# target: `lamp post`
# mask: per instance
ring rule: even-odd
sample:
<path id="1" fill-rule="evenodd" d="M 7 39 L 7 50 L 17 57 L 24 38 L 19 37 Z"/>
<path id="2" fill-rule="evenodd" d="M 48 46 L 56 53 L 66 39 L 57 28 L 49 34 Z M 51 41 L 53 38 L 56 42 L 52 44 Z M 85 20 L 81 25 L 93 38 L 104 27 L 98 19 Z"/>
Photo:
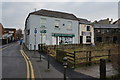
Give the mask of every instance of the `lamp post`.
<path id="1" fill-rule="evenodd" d="M 67 57 L 65 57 L 63 58 L 64 64 L 63 62 L 64 70 L 64 80 L 66 80 L 66 74 L 67 64 L 68 66 L 67 61 Z"/>

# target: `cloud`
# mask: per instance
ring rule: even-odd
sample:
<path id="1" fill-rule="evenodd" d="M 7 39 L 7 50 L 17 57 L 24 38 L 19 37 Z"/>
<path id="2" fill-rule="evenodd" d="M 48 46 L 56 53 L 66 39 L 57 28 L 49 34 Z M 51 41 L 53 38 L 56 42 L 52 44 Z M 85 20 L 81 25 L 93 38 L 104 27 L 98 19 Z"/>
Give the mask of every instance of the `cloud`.
<path id="1" fill-rule="evenodd" d="M 3 16 L 2 17 L 2 22 L 5 28 L 6 27 L 16 27 L 17 29 L 20 28 L 24 29 L 24 26 L 25 20 L 29 13 L 35 11 L 34 9 L 36 8 L 37 10 L 42 9 L 47 9 L 52 10 L 65 12 L 72 13 L 76 15 L 78 17 L 84 18 L 92 21 L 97 20 L 104 18 L 108 18 L 106 17 L 113 18 L 115 21 L 118 17 L 118 3 L 116 2 L 3 2 L 2 9 Z"/>

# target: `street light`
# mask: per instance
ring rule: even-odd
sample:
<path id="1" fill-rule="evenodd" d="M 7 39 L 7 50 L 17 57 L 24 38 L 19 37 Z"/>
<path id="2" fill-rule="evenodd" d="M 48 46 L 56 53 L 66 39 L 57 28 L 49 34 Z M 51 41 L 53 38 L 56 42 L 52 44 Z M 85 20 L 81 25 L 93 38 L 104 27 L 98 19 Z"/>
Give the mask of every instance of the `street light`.
<path id="1" fill-rule="evenodd" d="M 63 58 L 64 64 L 63 62 L 64 70 L 64 80 L 66 80 L 66 70 L 68 65 L 67 62 L 67 57 L 65 57 Z"/>

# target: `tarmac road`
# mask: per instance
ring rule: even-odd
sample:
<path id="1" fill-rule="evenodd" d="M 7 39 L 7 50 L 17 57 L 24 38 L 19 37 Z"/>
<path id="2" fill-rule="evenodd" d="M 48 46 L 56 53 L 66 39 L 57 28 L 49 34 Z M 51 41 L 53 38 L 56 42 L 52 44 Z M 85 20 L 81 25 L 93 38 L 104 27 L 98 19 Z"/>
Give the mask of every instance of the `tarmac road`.
<path id="1" fill-rule="evenodd" d="M 59 63 L 54 59 L 51 56 L 50 59 L 50 71 L 47 71 L 47 57 L 46 55 L 42 55 L 42 61 L 39 61 L 39 54 L 40 53 L 36 52 L 35 56 L 33 51 L 29 51 L 25 49 L 20 49 L 20 46 L 18 42 L 17 42 L 10 44 L 1 49 L 0 50 L 2 50 L 2 79 L 5 80 L 24 80 L 22 79 L 27 80 L 25 79 L 30 80 L 63 80 L 63 73 L 64 75 L 63 65 Z M 92 77 L 76 72 L 72 71 L 74 70 L 68 69 L 67 70 L 67 78 L 70 78 L 66 80 L 74 80 L 76 78 L 78 80 L 97 80 Z"/>
<path id="2" fill-rule="evenodd" d="M 19 48 L 20 50 L 20 47 L 18 43 L 19 42 L 15 42 L 15 43 L 10 44 L 6 46 L 6 47 L 2 49 L 2 78 L 26 78 L 27 73 L 26 70 L 26 65 L 25 61 L 23 57 L 20 53 Z"/>

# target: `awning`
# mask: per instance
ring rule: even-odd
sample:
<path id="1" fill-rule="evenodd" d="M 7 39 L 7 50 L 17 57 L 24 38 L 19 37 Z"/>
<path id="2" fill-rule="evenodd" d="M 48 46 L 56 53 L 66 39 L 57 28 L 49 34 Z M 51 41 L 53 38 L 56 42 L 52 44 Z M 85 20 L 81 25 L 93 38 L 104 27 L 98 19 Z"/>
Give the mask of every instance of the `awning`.
<path id="1" fill-rule="evenodd" d="M 73 34 L 64 34 L 56 33 L 52 33 L 52 36 L 59 37 L 57 36 L 62 37 L 75 37 L 75 35 Z"/>

